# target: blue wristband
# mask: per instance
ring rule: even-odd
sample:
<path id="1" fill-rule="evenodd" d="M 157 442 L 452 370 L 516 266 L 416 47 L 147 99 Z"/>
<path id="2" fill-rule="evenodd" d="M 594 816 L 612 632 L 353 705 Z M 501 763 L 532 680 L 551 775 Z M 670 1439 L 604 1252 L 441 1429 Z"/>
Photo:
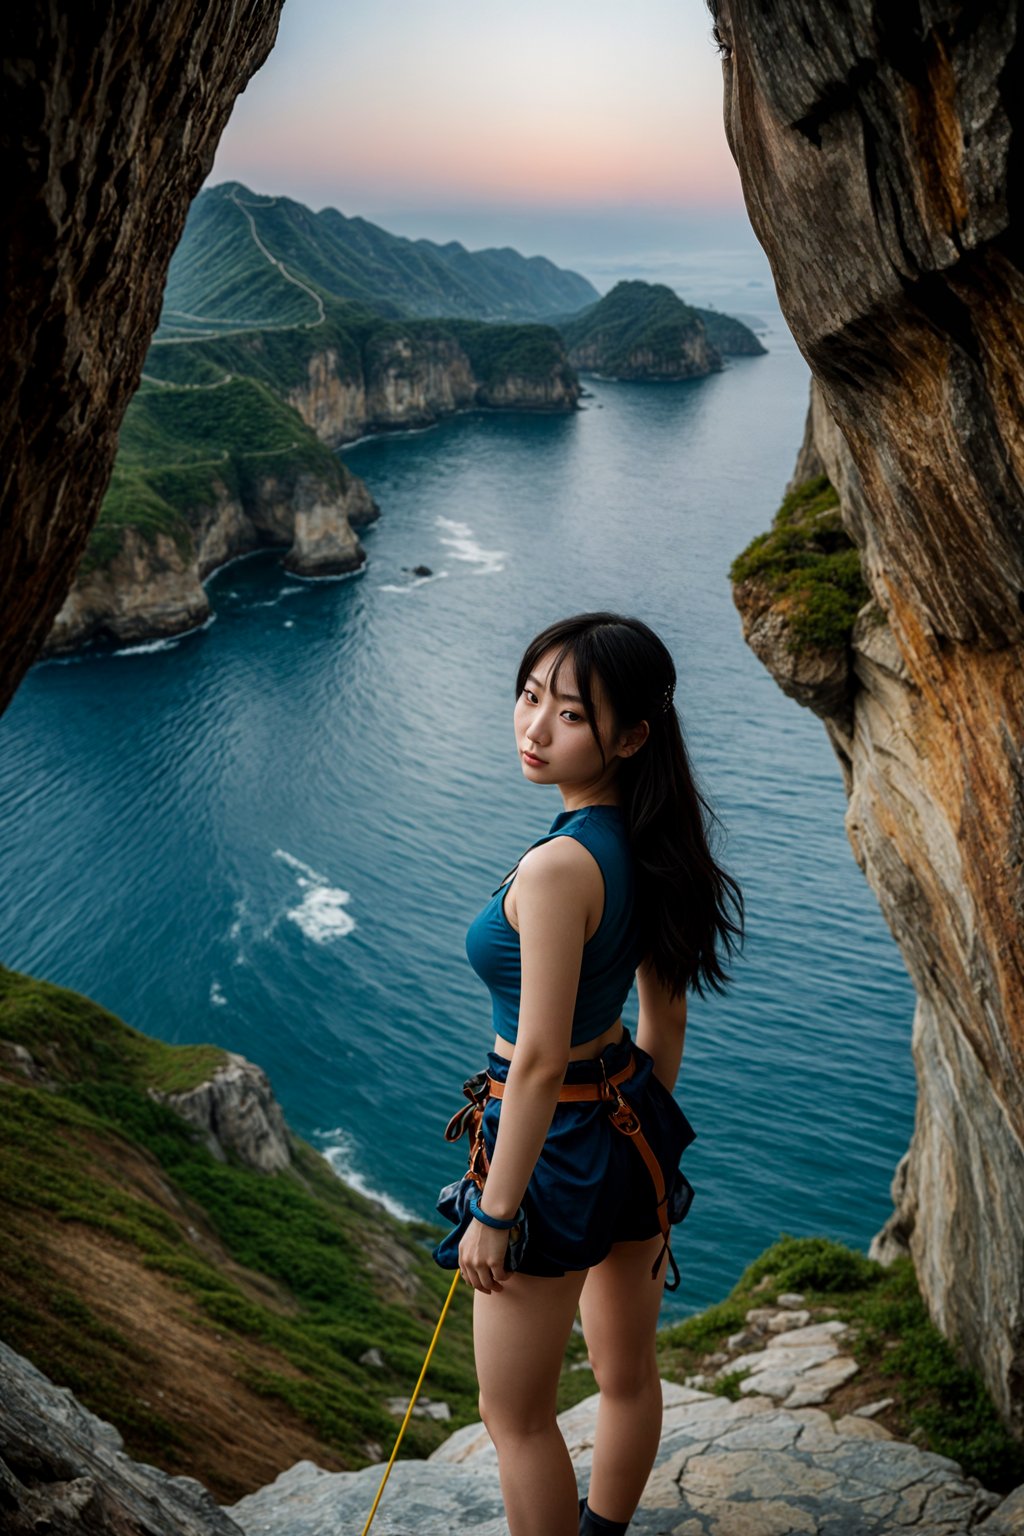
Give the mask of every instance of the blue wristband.
<path id="1" fill-rule="evenodd" d="M 522 1220 L 523 1214 L 522 1208 L 510 1219 L 502 1219 L 489 1215 L 479 1205 L 480 1195 L 479 1190 L 474 1190 L 469 1199 L 469 1208 L 474 1218 L 487 1226 L 497 1230 L 509 1230 Z"/>

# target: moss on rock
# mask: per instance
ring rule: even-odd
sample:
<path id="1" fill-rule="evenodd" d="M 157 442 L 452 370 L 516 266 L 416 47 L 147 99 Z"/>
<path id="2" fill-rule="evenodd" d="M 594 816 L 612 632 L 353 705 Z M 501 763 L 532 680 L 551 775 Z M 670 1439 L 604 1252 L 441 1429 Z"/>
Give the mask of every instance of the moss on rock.
<path id="1" fill-rule="evenodd" d="M 784 499 L 769 530 L 756 536 L 732 564 L 728 575 L 735 584 L 753 580 L 764 584 L 785 613 L 788 647 L 793 654 L 809 648 L 824 650 L 846 647 L 857 613 L 872 596 L 862 573 L 859 552 L 842 526 L 838 494 L 824 474 L 797 485 Z"/>

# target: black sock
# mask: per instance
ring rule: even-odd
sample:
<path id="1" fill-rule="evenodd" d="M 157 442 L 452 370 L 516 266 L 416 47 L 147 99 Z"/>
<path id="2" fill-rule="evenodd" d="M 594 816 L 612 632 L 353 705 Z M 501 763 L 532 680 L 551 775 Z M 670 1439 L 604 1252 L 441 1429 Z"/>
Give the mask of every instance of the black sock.
<path id="1" fill-rule="evenodd" d="M 580 1503 L 580 1513 L 579 1536 L 624 1536 L 628 1529 L 629 1522 L 617 1522 L 609 1520 L 595 1513 L 584 1498 Z"/>

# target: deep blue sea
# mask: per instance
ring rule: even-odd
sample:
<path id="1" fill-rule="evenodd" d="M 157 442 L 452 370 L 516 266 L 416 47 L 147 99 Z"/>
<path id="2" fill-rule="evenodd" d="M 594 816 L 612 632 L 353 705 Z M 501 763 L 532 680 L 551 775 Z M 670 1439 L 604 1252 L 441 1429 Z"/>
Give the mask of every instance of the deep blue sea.
<path id="1" fill-rule="evenodd" d="M 819 721 L 786 699 L 743 642 L 726 575 L 731 557 L 768 524 L 792 470 L 806 409 L 807 369 L 780 322 L 765 337 L 771 351 L 702 381 L 660 386 L 589 381 L 591 395 L 574 415 L 465 414 L 427 431 L 367 440 L 343 456 L 369 484 L 384 514 L 363 536 L 370 562 L 349 580 L 301 582 L 265 553 L 232 563 L 209 580 L 215 621 L 181 640 L 36 665 L 0 723 L 0 841 L 3 847 L 2 963 L 87 993 L 136 1027 L 172 1042 L 215 1041 L 263 1065 L 294 1128 L 326 1153 L 339 1173 L 399 1211 L 430 1218 L 437 1188 L 463 1171 L 465 1146 L 446 1146 L 441 1131 L 492 1040 L 487 995 L 464 956 L 464 929 L 503 875 L 562 807 L 557 791 L 524 783 L 511 734 L 515 667 L 524 642 L 553 617 L 603 606 L 640 614 L 664 636 L 679 664 L 678 704 L 701 784 L 720 816 L 719 856 L 746 891 L 748 940 L 726 997 L 692 998 L 678 1097 L 699 1134 L 683 1163 L 698 1194 L 674 1242 L 684 1281 L 664 1312 L 674 1318 L 716 1300 L 778 1233 L 824 1233 L 863 1248 L 889 1213 L 888 1181 L 913 1129 L 914 1083 L 909 1049 L 913 994 L 902 963 L 846 840 L 841 776 Z"/>

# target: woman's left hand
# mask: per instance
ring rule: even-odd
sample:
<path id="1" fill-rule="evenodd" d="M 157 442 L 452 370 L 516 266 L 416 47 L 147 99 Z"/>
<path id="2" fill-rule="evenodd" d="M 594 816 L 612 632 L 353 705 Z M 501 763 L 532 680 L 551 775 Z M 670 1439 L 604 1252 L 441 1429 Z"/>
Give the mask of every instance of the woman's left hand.
<path id="1" fill-rule="evenodd" d="M 490 1228 L 473 1218 L 459 1245 L 459 1267 L 464 1279 L 475 1289 L 487 1294 L 503 1289 L 502 1283 L 509 1278 L 504 1262 L 508 1247 L 509 1235 L 507 1231 Z"/>

